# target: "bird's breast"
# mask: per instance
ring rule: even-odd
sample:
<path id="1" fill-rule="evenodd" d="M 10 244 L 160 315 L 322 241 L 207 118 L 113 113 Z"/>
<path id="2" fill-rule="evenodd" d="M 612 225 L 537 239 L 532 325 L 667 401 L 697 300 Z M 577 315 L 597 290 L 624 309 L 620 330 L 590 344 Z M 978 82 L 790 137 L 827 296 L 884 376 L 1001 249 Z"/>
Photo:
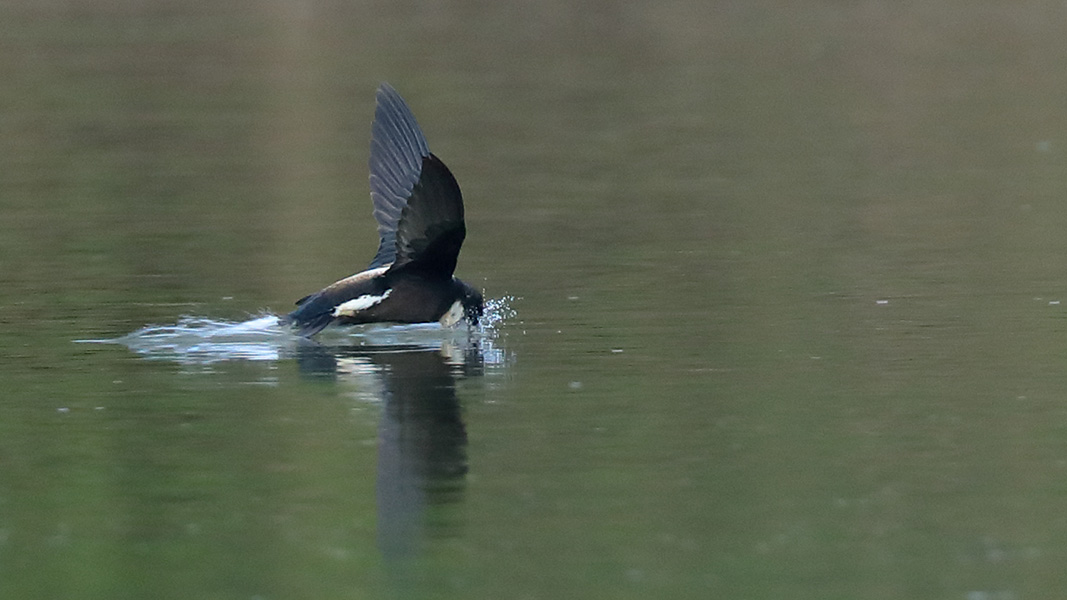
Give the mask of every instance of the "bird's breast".
<path id="1" fill-rule="evenodd" d="M 440 324 L 444 327 L 453 327 L 463 319 L 465 315 L 464 307 L 460 301 L 457 299 L 439 320 Z"/>

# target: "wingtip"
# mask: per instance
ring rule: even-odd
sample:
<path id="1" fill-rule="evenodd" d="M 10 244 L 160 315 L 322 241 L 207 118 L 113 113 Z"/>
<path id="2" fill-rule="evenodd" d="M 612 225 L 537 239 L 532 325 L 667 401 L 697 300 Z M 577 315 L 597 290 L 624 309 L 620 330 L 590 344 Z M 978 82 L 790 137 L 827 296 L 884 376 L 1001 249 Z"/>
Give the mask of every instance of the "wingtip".
<path id="1" fill-rule="evenodd" d="M 369 161 L 369 180 L 375 217 L 377 221 L 380 240 L 378 253 L 370 265 L 374 267 L 393 262 L 395 258 L 394 235 L 409 197 L 420 178 L 423 162 L 430 154 L 427 142 L 410 108 L 396 90 L 388 82 L 382 82 L 377 91 L 374 121 L 372 125 L 371 146 Z"/>
<path id="2" fill-rule="evenodd" d="M 382 81 L 379 85 L 377 91 L 376 96 L 380 97 L 384 95 L 396 95 L 397 93 L 395 89 L 387 81 Z"/>
<path id="3" fill-rule="evenodd" d="M 412 111 L 403 98 L 388 82 L 383 82 L 379 85 L 376 95 L 376 103 L 375 118 L 372 127 L 372 147 L 376 142 L 391 151 L 409 155 L 415 155 L 421 158 L 429 155 L 428 145 Z"/>

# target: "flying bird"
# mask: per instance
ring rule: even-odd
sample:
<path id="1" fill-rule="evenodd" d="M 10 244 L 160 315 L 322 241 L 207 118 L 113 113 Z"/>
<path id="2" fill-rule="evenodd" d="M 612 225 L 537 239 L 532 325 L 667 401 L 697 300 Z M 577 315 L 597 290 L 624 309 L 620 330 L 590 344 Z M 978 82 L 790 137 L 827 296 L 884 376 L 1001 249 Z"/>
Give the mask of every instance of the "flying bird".
<path id="1" fill-rule="evenodd" d="M 367 269 L 338 281 L 297 301 L 297 308 L 283 319 L 305 337 L 314 335 L 331 323 L 346 325 L 379 322 L 416 323 L 439 321 L 450 328 L 462 320 L 475 324 L 483 312 L 483 296 L 479 291 L 453 276 L 460 250 L 466 234 L 462 196 L 455 178 L 442 161 L 431 152 L 410 108 L 390 84 L 382 83 L 377 92 L 369 164 L 371 196 L 380 240 L 377 252 Z"/>

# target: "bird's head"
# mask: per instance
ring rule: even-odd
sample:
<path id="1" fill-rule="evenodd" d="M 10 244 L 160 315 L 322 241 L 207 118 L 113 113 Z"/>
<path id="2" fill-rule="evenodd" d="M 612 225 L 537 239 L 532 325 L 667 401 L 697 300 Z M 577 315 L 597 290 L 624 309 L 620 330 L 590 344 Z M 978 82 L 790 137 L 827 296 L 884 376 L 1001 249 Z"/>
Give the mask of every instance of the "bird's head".
<path id="1" fill-rule="evenodd" d="M 464 315 L 469 324 L 476 325 L 484 312 L 484 301 L 482 293 L 471 286 L 457 279 L 453 279 L 458 286 L 458 292 L 460 301 L 464 309 Z"/>

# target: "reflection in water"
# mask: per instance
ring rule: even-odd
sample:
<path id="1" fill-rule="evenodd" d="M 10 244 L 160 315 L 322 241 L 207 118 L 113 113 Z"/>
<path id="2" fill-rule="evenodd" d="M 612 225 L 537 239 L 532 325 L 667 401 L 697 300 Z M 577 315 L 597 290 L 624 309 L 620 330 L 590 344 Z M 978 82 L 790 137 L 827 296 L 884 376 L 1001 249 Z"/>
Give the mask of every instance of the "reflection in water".
<path id="1" fill-rule="evenodd" d="M 414 345 L 329 347 L 310 342 L 299 347 L 297 356 L 302 372 L 311 376 L 354 377 L 372 373 L 380 379 L 379 396 L 383 409 L 379 429 L 377 484 L 378 547 L 387 560 L 394 561 L 415 556 L 422 538 L 449 535 L 452 524 L 446 515 L 430 514 L 462 499 L 467 468 L 466 433 L 455 388 L 457 376 L 481 375 L 484 367 L 479 343 L 473 341 L 460 347 L 448 346 L 437 349 Z"/>
<path id="2" fill-rule="evenodd" d="M 384 558 L 394 566 L 403 566 L 405 559 L 417 555 L 423 539 L 450 535 L 455 530 L 446 508 L 462 500 L 467 469 L 466 433 L 456 392 L 456 379 L 482 376 L 488 368 L 503 366 L 509 361 L 504 351 L 496 346 L 498 324 L 515 315 L 507 297 L 488 301 L 481 321 L 476 328 L 446 329 L 437 324 L 372 326 L 326 330 L 315 341 L 294 335 L 273 315 L 263 315 L 238 323 L 198 317 L 183 317 L 176 325 L 146 327 L 117 339 L 80 341 L 123 344 L 148 360 L 167 360 L 210 371 L 215 365 L 231 361 L 274 362 L 295 358 L 303 376 L 339 381 L 358 380 L 360 390 L 381 406 L 376 487 L 377 513 L 377 544 Z"/>
<path id="3" fill-rule="evenodd" d="M 425 513 L 428 506 L 458 502 L 462 497 L 467 469 L 466 434 L 455 392 L 455 379 L 439 353 L 433 351 L 382 355 L 385 384 L 383 388 L 384 412 L 379 428 L 379 446 L 377 478 L 378 542 L 380 550 L 388 557 L 411 555 L 426 521 Z M 437 522 L 437 527 L 450 525 L 446 520 Z M 434 535 L 448 532 L 438 530 L 429 533 Z"/>

